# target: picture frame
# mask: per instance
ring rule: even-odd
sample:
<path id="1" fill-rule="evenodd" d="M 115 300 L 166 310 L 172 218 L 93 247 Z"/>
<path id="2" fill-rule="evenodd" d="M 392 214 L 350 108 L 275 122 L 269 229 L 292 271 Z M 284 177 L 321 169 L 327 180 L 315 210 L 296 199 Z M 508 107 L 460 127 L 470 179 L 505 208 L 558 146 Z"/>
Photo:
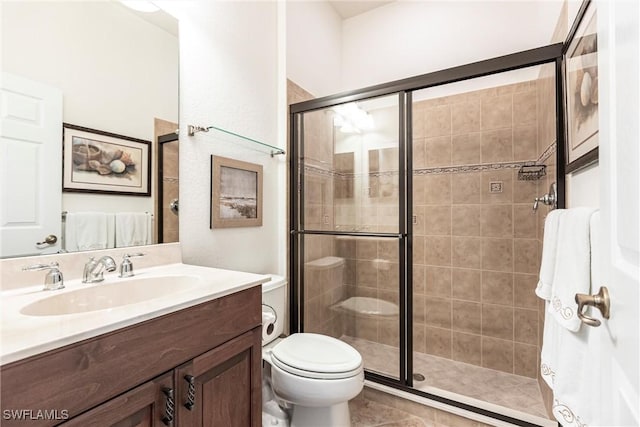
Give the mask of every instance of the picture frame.
<path id="1" fill-rule="evenodd" d="M 63 122 L 63 192 L 93 193 L 150 197 L 151 193 L 151 142 L 139 139 L 70 124 Z"/>
<path id="2" fill-rule="evenodd" d="M 253 227 L 262 226 L 263 178 L 263 169 L 262 165 L 237 160 L 218 156 L 211 155 L 211 201 L 210 228 L 245 227 Z"/>
<path id="3" fill-rule="evenodd" d="M 598 140 L 599 134 L 598 111 L 597 14 L 595 1 L 585 0 L 580 9 L 573 27 L 567 39 L 564 57 L 564 70 L 566 121 L 565 158 L 565 172 L 571 172 L 577 170 L 598 161 Z"/>

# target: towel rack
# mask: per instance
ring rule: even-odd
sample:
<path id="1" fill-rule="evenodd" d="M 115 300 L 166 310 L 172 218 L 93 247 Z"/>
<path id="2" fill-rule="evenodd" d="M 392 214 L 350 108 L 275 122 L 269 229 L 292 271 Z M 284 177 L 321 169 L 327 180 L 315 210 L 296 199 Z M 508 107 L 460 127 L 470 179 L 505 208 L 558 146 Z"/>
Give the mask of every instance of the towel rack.
<path id="1" fill-rule="evenodd" d="M 537 196 L 534 200 L 533 211 L 537 211 L 538 206 L 540 202 L 548 206 L 550 206 L 554 209 L 557 208 L 557 187 L 554 181 L 549 187 L 548 193 L 538 198 Z"/>
<path id="2" fill-rule="evenodd" d="M 211 130 L 214 130 L 223 134 L 227 137 L 231 137 L 230 142 L 239 143 L 237 142 L 254 144 L 264 150 L 268 150 L 271 157 L 278 155 L 284 155 L 285 151 L 282 149 L 248 137 L 214 126 L 206 126 L 208 127 L 193 125 L 188 125 L 188 129 L 187 132 L 189 136 L 193 136 L 197 133 L 202 132 L 207 133 Z"/>
<path id="3" fill-rule="evenodd" d="M 62 220 L 65 221 L 68 213 L 68 211 L 62 211 L 61 214 Z M 143 212 L 151 216 L 152 220 L 154 218 L 154 214 L 147 211 Z"/>

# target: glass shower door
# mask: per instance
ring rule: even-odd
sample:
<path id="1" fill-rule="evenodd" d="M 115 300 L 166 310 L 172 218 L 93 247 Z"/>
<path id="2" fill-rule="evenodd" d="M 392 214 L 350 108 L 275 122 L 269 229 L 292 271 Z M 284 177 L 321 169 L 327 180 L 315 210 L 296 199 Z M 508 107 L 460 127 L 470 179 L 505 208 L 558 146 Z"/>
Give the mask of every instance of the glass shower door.
<path id="1" fill-rule="evenodd" d="M 406 309 L 404 284 L 406 248 L 405 201 L 406 171 L 403 129 L 401 117 L 403 93 L 388 96 L 333 105 L 294 115 L 294 169 L 297 173 L 294 186 L 298 190 L 292 222 L 292 256 L 294 290 L 292 295 L 300 312 L 293 314 L 292 331 L 314 332 L 333 336 L 350 344 L 360 351 L 367 371 L 400 381 L 406 368 L 405 327 L 401 320 Z"/>

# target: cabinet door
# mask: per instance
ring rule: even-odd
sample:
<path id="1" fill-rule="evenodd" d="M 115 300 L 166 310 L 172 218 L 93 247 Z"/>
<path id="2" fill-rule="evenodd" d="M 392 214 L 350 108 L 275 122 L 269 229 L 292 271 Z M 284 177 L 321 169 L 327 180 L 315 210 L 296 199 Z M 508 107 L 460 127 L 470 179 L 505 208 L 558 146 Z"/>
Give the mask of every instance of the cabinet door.
<path id="1" fill-rule="evenodd" d="M 177 412 L 181 427 L 192 426 L 215 427 L 261 427 L 261 327 L 255 329 L 237 337 L 177 368 L 175 380 L 178 393 Z"/>
<path id="2" fill-rule="evenodd" d="M 100 426 L 111 427 L 155 427 L 176 425 L 174 421 L 175 415 L 174 404 L 173 373 L 170 372 L 145 383 L 90 410 L 61 425 L 65 427 L 96 427 Z"/>

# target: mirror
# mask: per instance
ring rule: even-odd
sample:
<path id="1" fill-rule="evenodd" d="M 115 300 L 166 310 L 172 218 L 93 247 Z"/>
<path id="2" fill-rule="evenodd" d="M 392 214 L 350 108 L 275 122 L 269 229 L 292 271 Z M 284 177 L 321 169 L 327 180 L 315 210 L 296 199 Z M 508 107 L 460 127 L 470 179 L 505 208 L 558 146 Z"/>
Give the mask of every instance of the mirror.
<path id="1" fill-rule="evenodd" d="M 158 181 L 158 137 L 176 131 L 178 119 L 178 27 L 177 20 L 161 10 L 154 12 L 135 12 L 117 1 L 85 2 L 57 1 L 36 2 L 2 2 L 2 71 L 58 89 L 62 92 L 62 122 L 138 140 L 149 141 L 151 195 L 120 195 L 101 192 L 60 192 L 61 211 L 55 213 L 62 226 L 60 240 L 65 243 L 65 222 L 63 213 L 103 212 L 109 215 L 119 213 L 147 213 L 151 222 L 145 243 L 155 243 L 168 240 L 158 235 Z M 61 166 L 38 171 L 53 182 L 62 182 Z M 74 249 L 57 246 L 55 250 L 36 252 L 43 254 Z M 172 197 L 165 201 L 168 213 Z M 177 163 L 177 156 L 165 156 L 165 159 L 172 159 Z M 170 177 L 177 187 L 177 175 Z M 60 135 L 60 155 L 62 156 L 62 135 Z M 178 171 L 166 165 L 163 170 Z M 0 240 L 4 248 L 8 242 Z"/>

